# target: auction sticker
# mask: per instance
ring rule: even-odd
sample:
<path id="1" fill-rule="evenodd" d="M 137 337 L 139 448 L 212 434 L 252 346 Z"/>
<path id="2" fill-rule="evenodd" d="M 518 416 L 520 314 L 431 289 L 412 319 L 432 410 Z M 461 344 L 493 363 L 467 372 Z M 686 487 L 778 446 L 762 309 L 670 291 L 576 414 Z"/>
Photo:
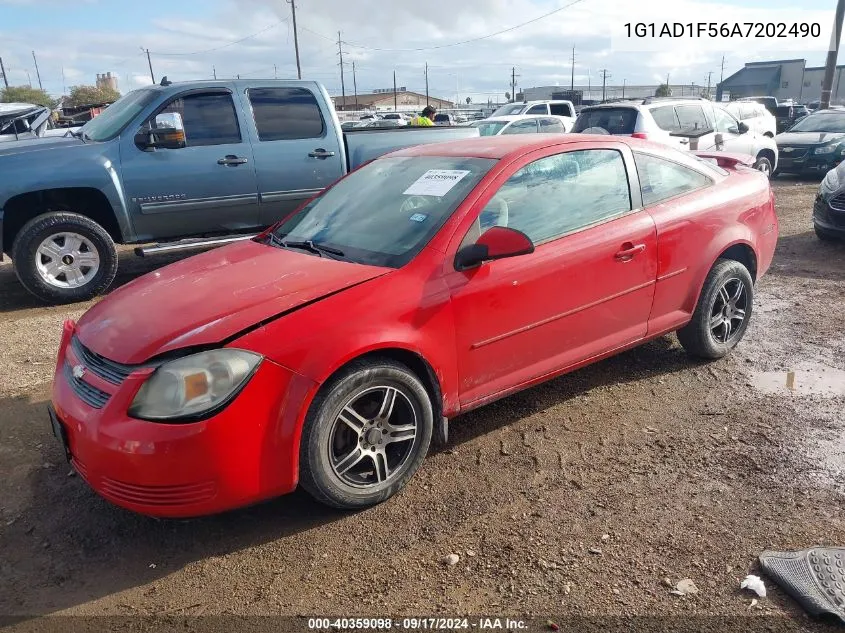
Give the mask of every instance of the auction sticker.
<path id="1" fill-rule="evenodd" d="M 471 172 L 467 170 L 438 170 L 434 169 L 427 171 L 404 191 L 404 195 L 442 196 L 449 192 L 458 182 Z"/>

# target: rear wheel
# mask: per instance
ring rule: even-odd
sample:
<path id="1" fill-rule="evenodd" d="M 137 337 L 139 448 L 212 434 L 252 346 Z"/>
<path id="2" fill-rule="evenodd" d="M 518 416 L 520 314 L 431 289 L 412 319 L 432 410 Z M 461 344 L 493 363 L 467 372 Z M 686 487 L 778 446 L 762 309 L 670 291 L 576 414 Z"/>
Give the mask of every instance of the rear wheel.
<path id="1" fill-rule="evenodd" d="M 384 501 L 400 490 L 419 468 L 428 450 L 434 426 L 433 408 L 427 391 L 419 379 L 405 366 L 389 359 L 367 359 L 352 364 L 323 388 L 310 408 L 302 433 L 300 452 L 300 483 L 314 497 L 325 504 L 344 509 L 364 508 Z"/>
<path id="2" fill-rule="evenodd" d="M 52 212 L 38 216 L 26 224 L 17 235 L 13 244 L 12 257 L 18 279 L 27 290 L 49 304 L 60 304 L 87 300 L 103 292 L 114 279 L 117 269 L 117 255 L 114 243 L 103 227 L 85 216 L 68 212 Z"/>
<path id="3" fill-rule="evenodd" d="M 738 261 L 721 259 L 713 266 L 706 279 L 691 322 L 677 332 L 680 343 L 691 356 L 708 359 L 718 359 L 728 354 L 743 337 L 748 327 L 752 313 L 754 288 L 753 281 L 747 268 Z"/>

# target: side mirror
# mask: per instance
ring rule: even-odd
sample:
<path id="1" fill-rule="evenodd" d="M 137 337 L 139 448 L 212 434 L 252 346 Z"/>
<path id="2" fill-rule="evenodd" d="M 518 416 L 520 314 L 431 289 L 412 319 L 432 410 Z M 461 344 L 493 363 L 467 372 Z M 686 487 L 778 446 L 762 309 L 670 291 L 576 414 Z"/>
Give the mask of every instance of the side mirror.
<path id="1" fill-rule="evenodd" d="M 460 249 L 456 255 L 455 266 L 456 270 L 464 270 L 478 266 L 484 262 L 533 253 L 534 245 L 528 236 L 522 232 L 515 229 L 498 226 L 494 226 L 483 233 L 475 243 Z"/>
<path id="2" fill-rule="evenodd" d="M 743 122 L 739 122 L 738 125 L 738 130 L 739 134 L 743 134 L 748 133 L 750 129 L 748 125 L 747 124 Z"/>
<path id="3" fill-rule="evenodd" d="M 184 130 L 184 124 L 180 113 L 159 113 L 153 122 L 154 127 L 148 130 L 144 128 L 136 134 L 135 141 L 140 148 L 146 150 L 159 149 L 180 149 L 186 147 L 186 138 Z"/>

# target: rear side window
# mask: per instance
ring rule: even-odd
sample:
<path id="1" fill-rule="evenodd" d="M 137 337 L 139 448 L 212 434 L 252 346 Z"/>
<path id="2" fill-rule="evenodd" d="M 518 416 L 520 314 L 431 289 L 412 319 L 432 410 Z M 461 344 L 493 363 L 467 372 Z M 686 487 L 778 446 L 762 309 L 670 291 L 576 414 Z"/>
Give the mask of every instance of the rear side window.
<path id="1" fill-rule="evenodd" d="M 552 115 L 561 116 L 568 116 L 570 117 L 574 115 L 571 108 L 568 104 L 549 104 L 550 112 Z"/>
<path id="2" fill-rule="evenodd" d="M 565 132 L 564 126 L 559 120 L 553 119 L 541 119 L 539 123 L 539 128 L 540 133 L 561 133 Z"/>
<path id="3" fill-rule="evenodd" d="M 675 107 L 681 132 L 700 132 L 711 127 L 706 118 L 703 108 L 698 105 L 680 105 Z"/>
<path id="4" fill-rule="evenodd" d="M 537 119 L 518 120 L 516 121 L 503 130 L 502 134 L 515 134 L 538 133 L 538 128 Z"/>
<path id="5" fill-rule="evenodd" d="M 638 110 L 631 108 L 596 108 L 596 109 L 582 111 L 578 117 L 573 128 L 572 132 L 583 132 L 591 128 L 600 128 L 610 134 L 630 135 L 634 133 L 638 114 Z"/>
<path id="6" fill-rule="evenodd" d="M 252 108 L 259 140 L 264 141 L 290 140 L 322 137 L 324 130 L 324 122 L 316 98 L 309 90 L 302 88 L 253 88 L 248 90 L 248 95 Z"/>
<path id="7" fill-rule="evenodd" d="M 650 206 L 671 198 L 698 190 L 709 185 L 713 182 L 710 178 L 694 170 L 674 162 L 650 155 L 635 152 L 634 156 L 640 180 L 643 200 L 645 206 Z"/>
<path id="8" fill-rule="evenodd" d="M 680 131 L 680 125 L 674 106 L 668 105 L 651 109 L 650 112 L 655 122 L 662 130 L 671 132 Z"/>
<path id="9" fill-rule="evenodd" d="M 548 114 L 548 106 L 545 104 L 539 104 L 533 106 L 529 108 L 526 114 Z"/>

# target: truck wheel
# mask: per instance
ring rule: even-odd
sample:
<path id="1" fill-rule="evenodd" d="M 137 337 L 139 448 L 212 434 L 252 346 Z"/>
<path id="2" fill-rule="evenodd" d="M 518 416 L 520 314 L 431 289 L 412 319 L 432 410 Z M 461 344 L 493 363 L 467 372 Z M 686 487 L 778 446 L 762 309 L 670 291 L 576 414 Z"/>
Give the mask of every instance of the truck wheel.
<path id="1" fill-rule="evenodd" d="M 114 243 L 109 235 L 99 224 L 84 216 L 69 212 L 50 212 L 38 216 L 27 223 L 17 235 L 13 243 L 12 256 L 17 277 L 23 286 L 35 296 L 50 304 L 60 304 L 88 300 L 104 291 L 114 279 L 117 271 L 117 255 Z"/>
<path id="2" fill-rule="evenodd" d="M 424 385 L 406 366 L 385 358 L 356 361 L 323 387 L 311 406 L 303 428 L 300 449 L 300 484 L 318 501 L 340 509 L 359 509 L 385 501 L 401 489 L 419 468 L 429 448 L 434 424 L 432 403 Z"/>
<path id="3" fill-rule="evenodd" d="M 744 336 L 750 321 L 753 307 L 754 285 L 750 274 L 744 265 L 734 260 L 719 259 L 710 271 L 706 279 L 691 321 L 677 332 L 680 343 L 691 356 L 707 359 L 717 359 L 726 356 Z"/>

